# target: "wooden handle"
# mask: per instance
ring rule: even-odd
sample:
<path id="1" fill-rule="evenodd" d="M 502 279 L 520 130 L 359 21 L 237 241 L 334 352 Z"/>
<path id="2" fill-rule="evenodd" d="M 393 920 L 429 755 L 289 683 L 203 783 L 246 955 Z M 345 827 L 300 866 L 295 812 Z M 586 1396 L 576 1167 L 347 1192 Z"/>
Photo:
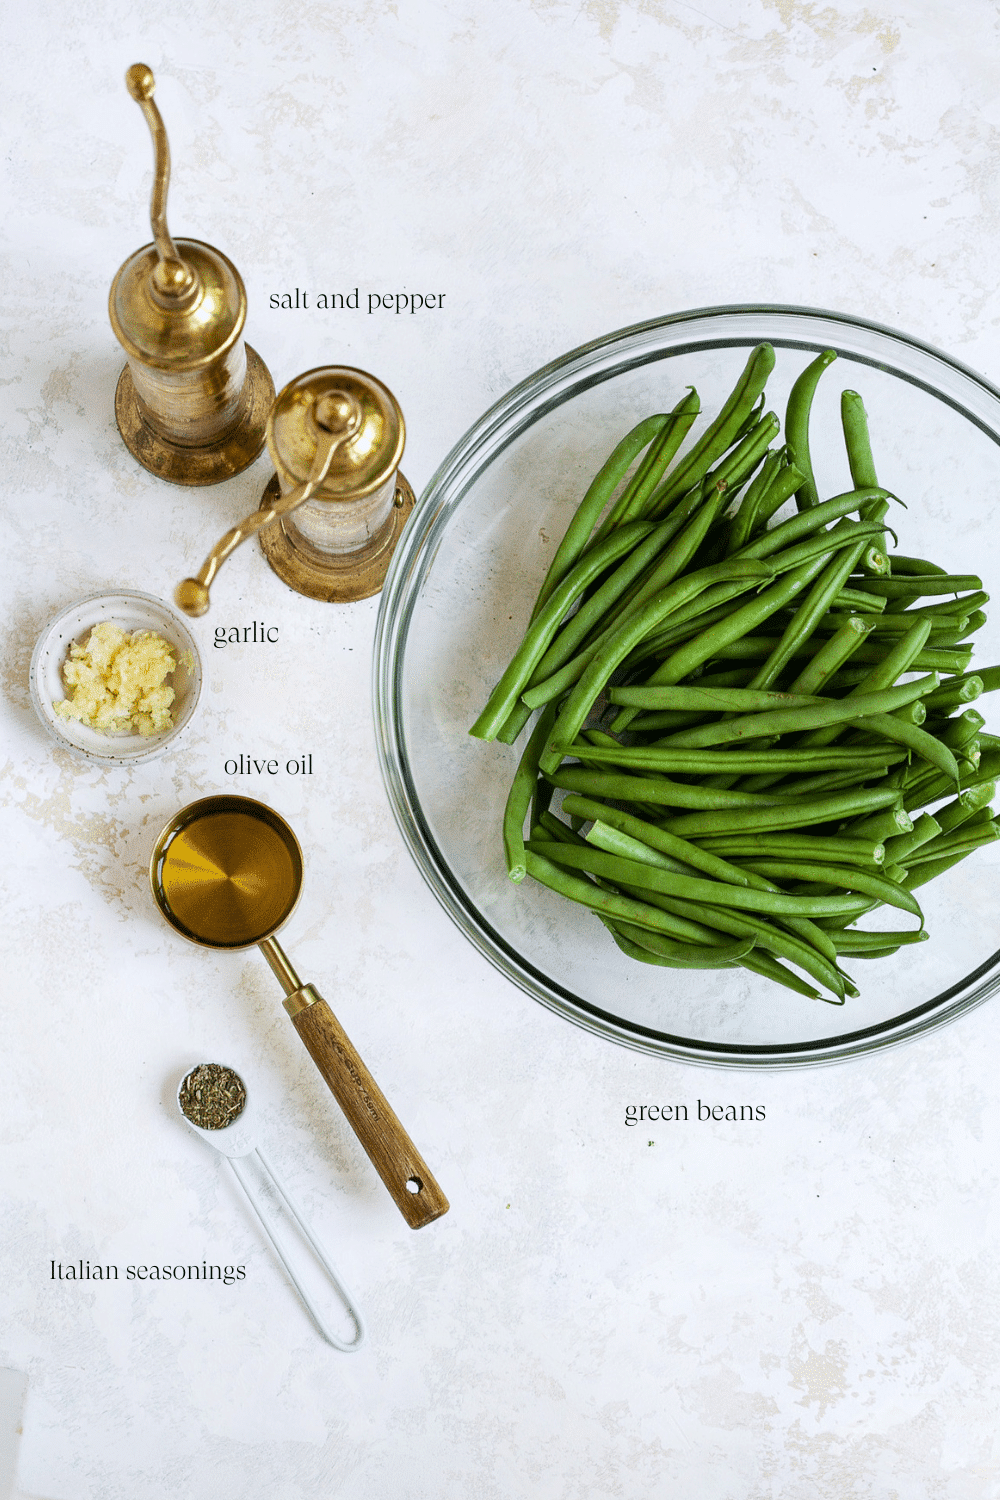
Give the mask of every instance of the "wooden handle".
<path id="1" fill-rule="evenodd" d="M 326 1002 L 307 985 L 288 998 L 293 1002 L 306 1000 L 300 1009 L 287 1004 L 295 1028 L 410 1228 L 418 1229 L 448 1212 L 449 1202 Z"/>

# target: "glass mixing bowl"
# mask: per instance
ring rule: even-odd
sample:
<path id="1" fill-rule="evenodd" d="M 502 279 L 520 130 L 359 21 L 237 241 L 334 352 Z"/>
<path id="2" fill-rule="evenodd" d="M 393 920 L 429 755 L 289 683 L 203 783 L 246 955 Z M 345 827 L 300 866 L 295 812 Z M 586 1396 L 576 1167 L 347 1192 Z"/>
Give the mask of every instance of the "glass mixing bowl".
<path id="1" fill-rule="evenodd" d="M 1000 913 L 997 901 L 998 845 L 982 849 L 919 892 L 931 938 L 883 960 L 843 960 L 862 993 L 841 1007 L 804 999 L 743 970 L 675 971 L 639 964 L 622 955 L 596 917 L 528 879 L 515 887 L 506 877 L 500 833 L 501 812 L 521 748 L 471 739 L 467 732 L 521 638 L 542 578 L 577 502 L 612 447 L 642 417 L 671 408 L 690 384 L 699 390 L 703 414 L 691 437 L 719 410 L 755 344 L 769 340 L 778 355 L 766 403 L 782 417 L 789 386 L 817 351 L 833 347 L 840 356 L 820 380 L 811 430 L 812 458 L 822 497 L 851 488 L 838 419 L 841 389 L 857 389 L 866 403 L 879 479 L 908 505 L 889 517 L 905 554 L 929 557 L 952 572 L 978 572 L 988 591 L 995 571 L 1000 500 L 1000 391 L 967 368 L 922 343 L 858 318 L 795 307 L 748 306 L 679 313 L 612 333 L 541 368 L 485 413 L 449 454 L 424 493 L 403 535 L 382 596 L 375 651 L 375 710 L 381 765 L 395 817 L 430 888 L 467 937 L 502 973 L 549 1008 L 591 1031 L 645 1052 L 714 1065 L 790 1065 L 838 1060 L 921 1035 L 983 1002 L 1000 987 Z M 974 666 L 1000 662 L 998 628 L 991 621 L 975 636 Z M 876 912 L 862 926 L 899 925 Z M 991 731 L 992 698 L 977 701 Z"/>

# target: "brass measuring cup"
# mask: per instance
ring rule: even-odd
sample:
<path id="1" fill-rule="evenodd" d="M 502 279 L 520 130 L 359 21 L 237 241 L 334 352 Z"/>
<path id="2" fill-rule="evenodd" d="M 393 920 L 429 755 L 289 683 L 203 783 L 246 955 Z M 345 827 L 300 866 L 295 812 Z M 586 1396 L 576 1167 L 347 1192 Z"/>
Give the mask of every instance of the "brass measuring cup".
<path id="1" fill-rule="evenodd" d="M 289 825 L 267 805 L 238 795 L 215 795 L 191 803 L 168 822 L 156 840 L 150 862 L 150 888 L 161 913 L 177 932 L 197 945 L 219 950 L 242 950 L 257 944 L 286 993 L 284 1004 L 294 1026 L 409 1226 L 418 1229 L 448 1211 L 449 1203 L 330 1008 L 311 984 L 303 984 L 274 936 L 292 914 L 300 895 L 303 867 L 301 847 Z"/>

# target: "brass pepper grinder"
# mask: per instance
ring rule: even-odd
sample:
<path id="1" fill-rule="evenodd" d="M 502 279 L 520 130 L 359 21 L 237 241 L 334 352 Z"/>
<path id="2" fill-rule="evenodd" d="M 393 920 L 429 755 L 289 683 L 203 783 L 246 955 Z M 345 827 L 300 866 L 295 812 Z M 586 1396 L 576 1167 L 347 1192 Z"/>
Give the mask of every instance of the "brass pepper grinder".
<path id="1" fill-rule="evenodd" d="M 166 132 L 153 96 L 156 81 L 150 68 L 136 63 L 126 72 L 126 86 L 144 114 L 152 136 L 155 161 L 150 217 L 154 243 L 139 250 L 120 268 L 111 287 L 109 306 L 111 324 L 129 359 L 118 382 L 115 401 L 116 420 L 124 442 L 136 459 L 157 476 L 179 484 L 204 485 L 227 479 L 251 465 L 264 446 L 267 415 L 274 398 L 274 386 L 265 364 L 242 337 L 246 314 L 246 290 L 238 271 L 222 253 L 201 241 L 172 239 L 165 219 L 171 160 Z"/>
<path id="2" fill-rule="evenodd" d="M 398 469 L 405 441 L 404 417 L 391 392 L 370 374 L 348 367 L 325 367 L 306 372 L 288 384 L 276 398 L 267 425 L 267 444 L 276 469 L 258 509 L 220 540 L 196 577 L 183 580 L 174 594 L 178 606 L 191 616 L 203 615 L 209 607 L 209 588 L 222 563 L 248 537 L 259 532 L 262 549 L 272 569 L 298 593 L 330 603 L 363 599 L 380 591 L 398 538 L 415 501 L 412 489 Z"/>

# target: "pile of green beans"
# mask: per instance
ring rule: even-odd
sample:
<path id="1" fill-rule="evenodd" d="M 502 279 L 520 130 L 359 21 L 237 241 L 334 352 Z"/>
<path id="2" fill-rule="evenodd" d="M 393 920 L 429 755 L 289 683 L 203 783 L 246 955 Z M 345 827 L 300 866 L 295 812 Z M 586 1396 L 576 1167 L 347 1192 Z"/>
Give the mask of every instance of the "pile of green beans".
<path id="1" fill-rule="evenodd" d="M 886 517 L 893 497 L 877 480 L 863 402 L 855 391 L 841 393 L 842 426 L 853 489 L 822 500 L 810 463 L 810 412 L 817 381 L 837 356 L 825 350 L 802 372 L 790 392 L 784 423 L 763 408 L 775 351 L 758 346 L 721 412 L 685 455 L 680 451 L 701 407 L 692 389 L 670 413 L 646 418 L 621 440 L 588 489 L 554 557 L 520 646 L 470 733 L 512 744 L 536 712 L 504 809 L 502 836 L 509 879 L 533 878 L 598 915 L 621 950 L 638 961 L 667 968 L 743 968 L 810 998 L 841 1004 L 859 992 L 840 961 L 886 957 L 929 936 L 914 891 L 1000 834 L 991 804 L 1000 774 L 1000 739 L 984 733 L 976 698 L 1000 687 L 1000 666 L 971 669 L 971 637 L 985 622 L 982 580 L 891 549 Z M 883 905 L 914 919 L 915 927 L 862 931 L 855 921 Z M 794 496 L 795 515 L 778 517 Z"/>

